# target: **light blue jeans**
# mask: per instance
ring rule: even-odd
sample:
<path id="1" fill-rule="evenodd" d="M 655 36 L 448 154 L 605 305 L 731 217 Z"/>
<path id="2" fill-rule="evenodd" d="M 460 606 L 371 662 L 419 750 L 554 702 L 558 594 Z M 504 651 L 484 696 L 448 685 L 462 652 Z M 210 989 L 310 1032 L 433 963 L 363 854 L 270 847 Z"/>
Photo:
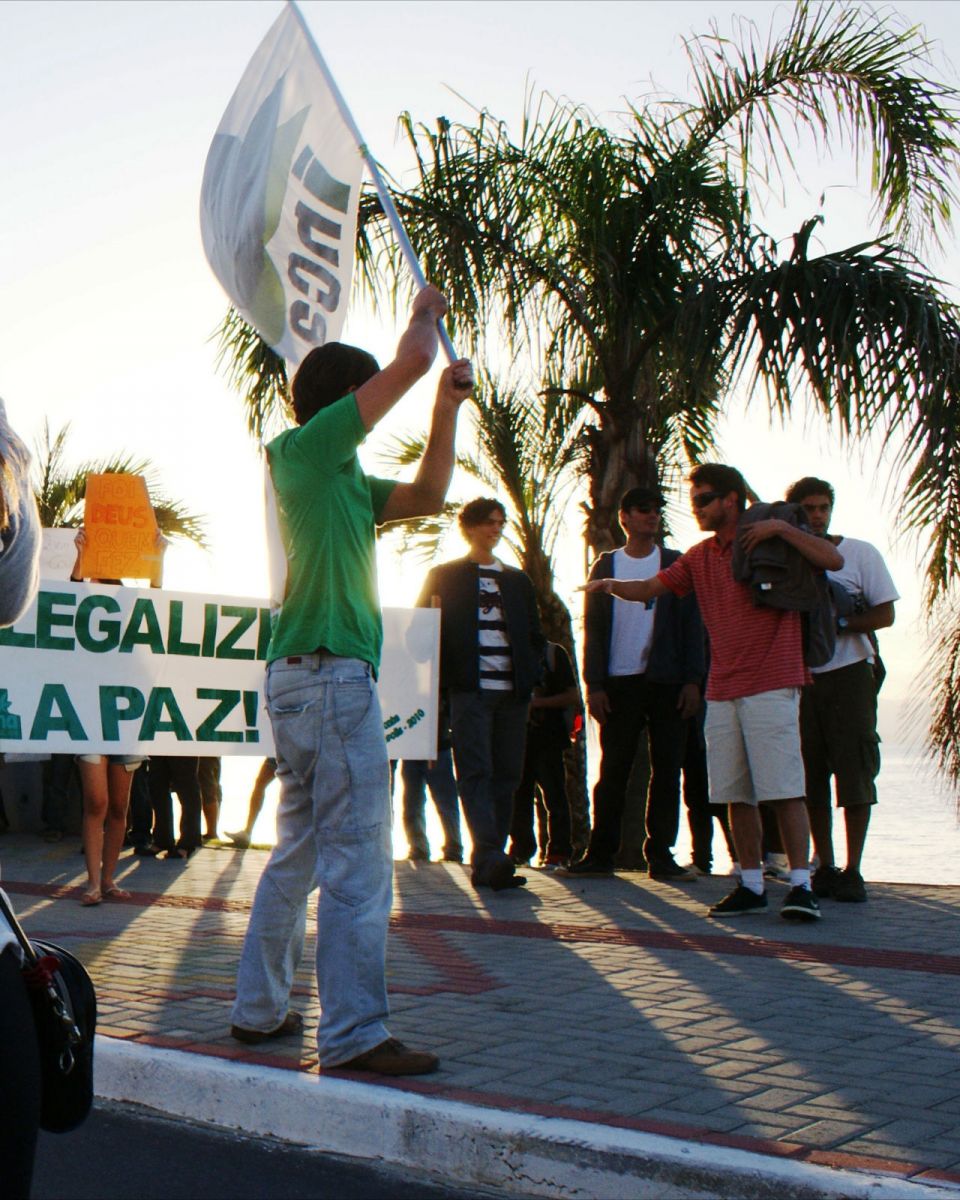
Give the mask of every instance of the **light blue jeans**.
<path id="1" fill-rule="evenodd" d="M 459 859 L 463 852 L 460 824 L 459 801 L 450 748 L 439 749 L 436 760 L 432 762 L 424 760 L 403 760 L 401 767 L 403 793 L 402 808 L 404 828 L 411 853 L 429 856 L 425 811 L 426 791 L 428 786 L 441 822 L 444 836 L 443 855 Z"/>
<path id="2" fill-rule="evenodd" d="M 277 814 L 277 844 L 259 881 L 239 967 L 232 1023 L 245 1028 L 267 1032 L 282 1023 L 288 1011 L 292 983 L 303 951 L 308 896 L 319 887 L 316 968 L 321 1014 L 317 1039 L 321 1066 L 334 1067 L 378 1045 L 389 1036 L 384 1024 L 388 1011 L 385 974 L 386 939 L 392 899 L 392 847 L 387 755 L 378 696 L 368 663 L 320 653 L 272 662 L 267 671 L 266 700 L 273 727 L 282 792 Z"/>

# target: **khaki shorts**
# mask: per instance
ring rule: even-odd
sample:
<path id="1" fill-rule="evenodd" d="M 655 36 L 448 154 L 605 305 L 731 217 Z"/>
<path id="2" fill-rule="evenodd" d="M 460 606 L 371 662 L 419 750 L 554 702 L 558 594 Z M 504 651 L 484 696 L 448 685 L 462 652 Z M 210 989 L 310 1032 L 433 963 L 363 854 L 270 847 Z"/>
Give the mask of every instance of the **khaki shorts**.
<path id="1" fill-rule="evenodd" d="M 732 700 L 708 701 L 705 725 L 710 796 L 711 804 L 743 803 L 757 806 L 759 802 L 804 797 L 805 781 L 799 729 L 800 688 L 784 688 Z"/>

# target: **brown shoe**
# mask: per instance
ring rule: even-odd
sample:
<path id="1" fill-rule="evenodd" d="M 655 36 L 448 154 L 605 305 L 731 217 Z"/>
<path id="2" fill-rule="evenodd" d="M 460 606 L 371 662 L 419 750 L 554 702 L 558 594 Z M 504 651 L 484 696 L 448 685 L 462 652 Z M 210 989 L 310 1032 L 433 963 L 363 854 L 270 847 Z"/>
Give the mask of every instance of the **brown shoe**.
<path id="1" fill-rule="evenodd" d="M 230 1033 L 233 1038 L 246 1044 L 254 1045 L 268 1040 L 297 1035 L 303 1031 L 303 1016 L 298 1012 L 291 1010 L 280 1025 L 271 1031 L 252 1030 L 237 1026 L 231 1026 Z"/>
<path id="2" fill-rule="evenodd" d="M 362 1071 L 391 1076 L 428 1074 L 437 1070 L 439 1063 L 438 1056 L 429 1052 L 410 1050 L 396 1038 L 390 1038 L 351 1060 L 336 1065 L 335 1070 Z"/>

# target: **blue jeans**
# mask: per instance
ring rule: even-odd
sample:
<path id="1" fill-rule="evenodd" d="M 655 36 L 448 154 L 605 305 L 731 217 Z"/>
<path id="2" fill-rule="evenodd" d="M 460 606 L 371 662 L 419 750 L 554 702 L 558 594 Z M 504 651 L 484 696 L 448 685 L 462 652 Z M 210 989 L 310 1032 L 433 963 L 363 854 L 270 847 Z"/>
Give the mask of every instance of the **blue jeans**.
<path id="1" fill-rule="evenodd" d="M 392 900 L 392 851 L 388 767 L 380 707 L 371 668 L 363 661 L 324 654 L 303 655 L 297 663 L 284 659 L 269 664 L 265 696 L 275 736 L 281 794 L 277 815 L 277 844 L 259 882 L 241 958 L 232 1022 L 244 1028 L 269 1032 L 283 1022 L 288 1011 L 291 986 L 304 948 L 307 896 L 318 887 L 316 970 L 321 1010 L 318 1043 L 321 1066 L 334 1067 L 370 1050 L 389 1036 L 384 1024 L 388 1011 L 385 973 L 386 939 Z"/>
<path id="2" fill-rule="evenodd" d="M 429 852 L 425 816 L 426 789 L 428 786 L 442 825 L 444 837 L 443 855 L 448 858 L 461 858 L 463 850 L 461 836 L 458 793 L 453 771 L 451 748 L 440 749 L 434 764 L 424 760 L 404 760 L 400 768 L 403 788 L 403 824 L 411 853 L 429 857 Z"/>

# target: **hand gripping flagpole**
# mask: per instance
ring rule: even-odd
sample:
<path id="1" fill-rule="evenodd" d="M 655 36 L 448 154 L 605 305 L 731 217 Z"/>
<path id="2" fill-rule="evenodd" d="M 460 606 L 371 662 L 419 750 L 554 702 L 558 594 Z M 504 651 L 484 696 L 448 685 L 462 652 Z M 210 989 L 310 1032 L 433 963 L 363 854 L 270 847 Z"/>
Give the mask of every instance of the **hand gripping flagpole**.
<path id="1" fill-rule="evenodd" d="M 342 117 L 352 134 L 365 161 L 385 213 L 416 284 L 421 291 L 428 285 L 388 189 L 376 163 L 316 42 L 295 0 L 287 0 L 313 53 L 340 111 Z M 441 344 L 450 363 L 456 361 L 458 356 L 442 321 L 438 320 L 437 324 Z"/>

